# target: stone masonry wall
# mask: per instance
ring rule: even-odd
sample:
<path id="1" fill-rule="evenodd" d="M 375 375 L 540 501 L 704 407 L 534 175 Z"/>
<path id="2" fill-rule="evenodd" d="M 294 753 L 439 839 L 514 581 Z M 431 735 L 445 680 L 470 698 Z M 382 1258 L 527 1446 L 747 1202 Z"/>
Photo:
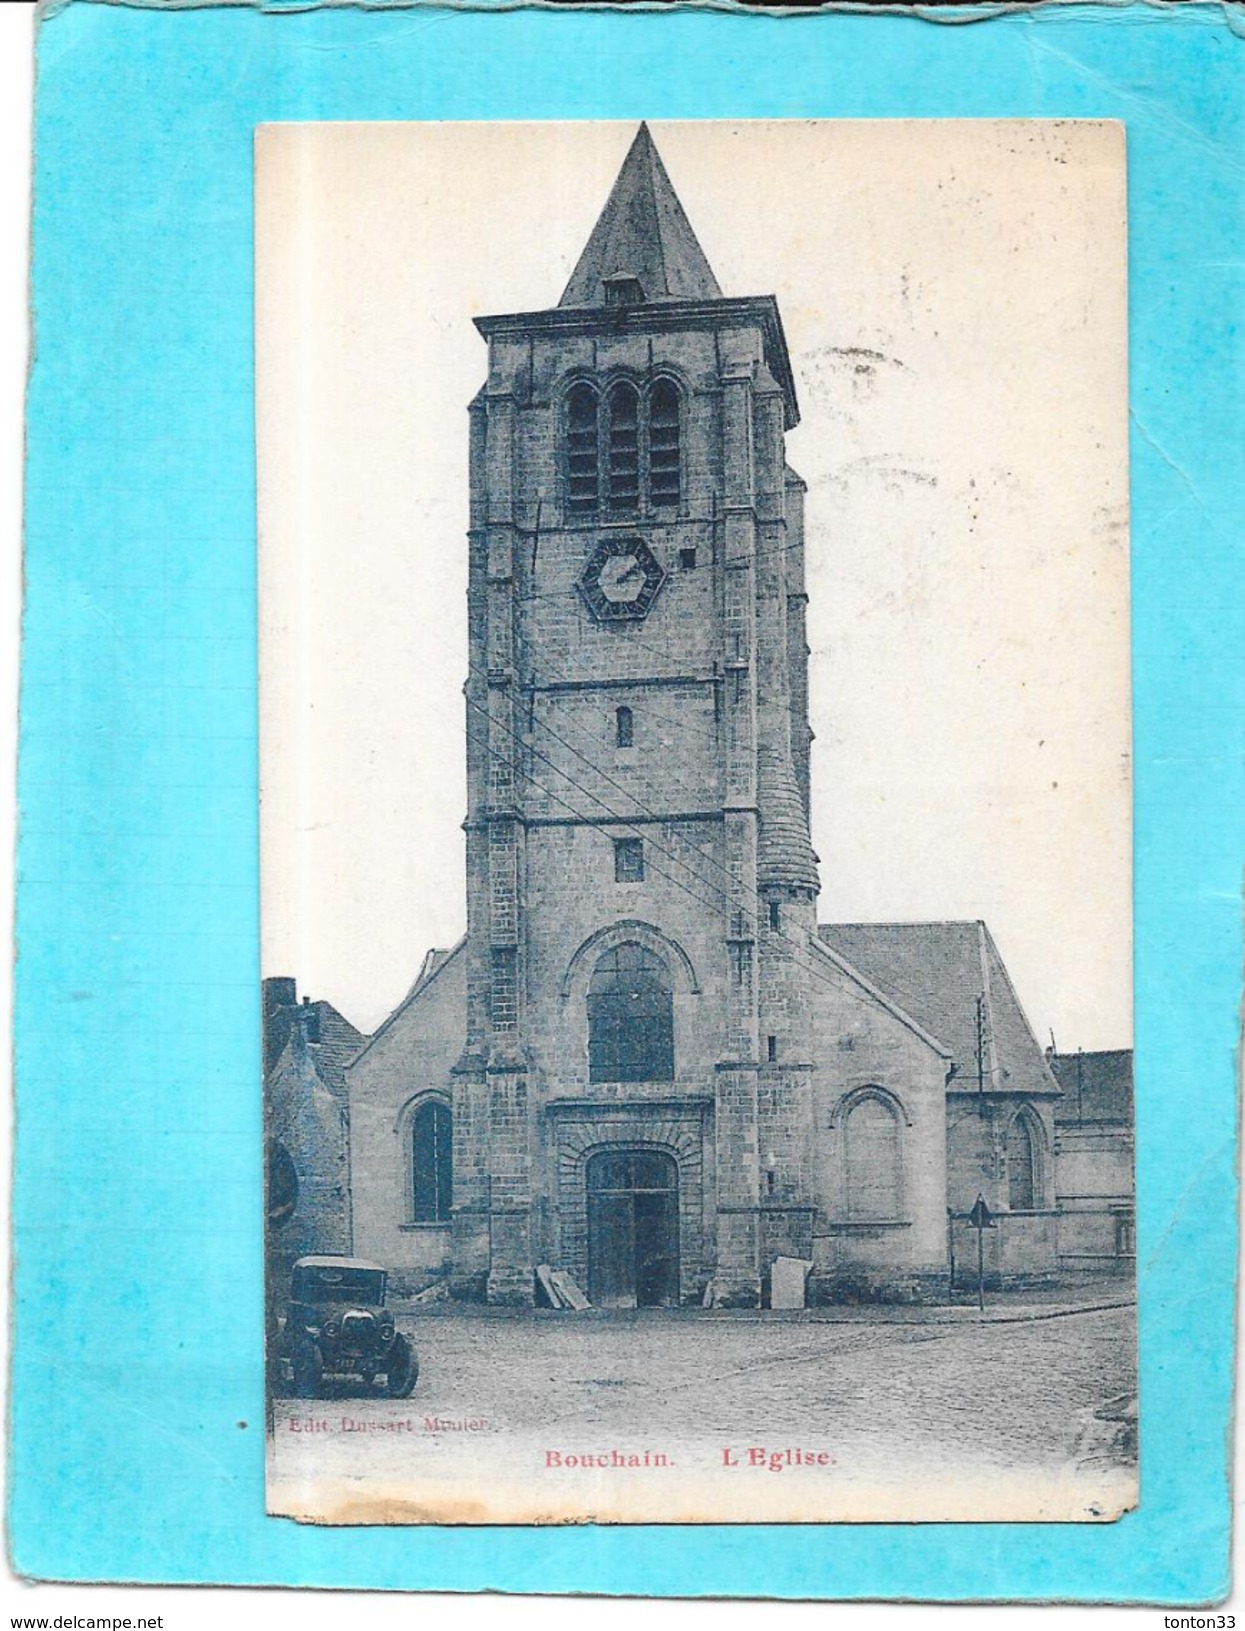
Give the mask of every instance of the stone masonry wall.
<path id="1" fill-rule="evenodd" d="M 474 626 L 471 687 L 505 688 L 510 701 L 501 725 L 495 703 L 476 730 L 487 751 L 472 757 L 474 819 L 485 819 L 512 786 L 525 820 L 518 876 L 492 837 L 471 877 L 473 932 L 504 940 L 511 909 L 517 916 L 515 1066 L 524 1070 L 527 1117 L 492 1119 L 488 1137 L 496 1213 L 502 1170 L 508 1203 L 517 1205 L 526 1168 L 534 1253 L 560 1245 L 554 1223 L 568 1204 L 548 1116 L 562 1100 L 603 1095 L 588 1078 L 586 1001 L 595 937 L 615 924 L 636 923 L 669 963 L 675 989 L 675 1092 L 719 1105 L 718 1142 L 727 1137 L 733 1188 L 729 1251 L 755 1268 L 757 1219 L 739 1210 L 757 1202 L 754 815 L 755 678 L 751 613 L 734 626 L 720 615 L 727 563 L 736 552 L 751 596 L 755 526 L 745 508 L 753 491 L 750 393 L 761 372 L 761 330 L 742 325 L 723 338 L 704 329 L 595 334 L 536 333 L 528 340 L 494 337 L 482 406 L 483 440 L 475 445 L 473 514 L 489 542 L 475 569 L 486 620 Z M 683 394 L 681 506 L 626 521 L 576 516 L 564 508 L 560 454 L 563 392 L 575 377 L 649 379 L 657 366 L 677 379 Z M 595 622 L 576 586 L 585 562 L 603 535 L 642 534 L 666 576 L 645 621 L 608 627 Z M 614 840 L 637 836 L 644 842 L 644 879 L 630 884 L 614 880 Z M 741 806 L 744 853 L 732 850 L 723 813 L 732 796 Z M 704 1220 L 681 1251 L 685 1273 L 704 1267 Z M 632 709 L 634 746 L 615 742 L 615 711 Z M 732 740 L 745 750 L 744 779 L 729 780 Z M 732 1056 L 745 1066 L 740 1076 L 715 1069 Z M 494 772 L 499 755 L 508 761 L 502 786 Z M 782 492 L 781 461 L 767 488 Z M 629 1124 L 611 1122 L 621 1140 Z"/>
<path id="2" fill-rule="evenodd" d="M 389 1021 L 347 1073 L 351 1106 L 351 1183 L 354 1199 L 354 1251 L 390 1267 L 401 1280 L 426 1283 L 446 1265 L 450 1241 L 450 1227 L 414 1223 L 410 1211 L 410 1110 L 423 1094 L 437 1094 L 454 1104 L 455 1203 L 460 1202 L 459 1143 L 471 1120 L 455 1101 L 456 1080 L 451 1071 L 464 1046 L 467 959 L 461 950 L 435 973 L 423 989 Z"/>

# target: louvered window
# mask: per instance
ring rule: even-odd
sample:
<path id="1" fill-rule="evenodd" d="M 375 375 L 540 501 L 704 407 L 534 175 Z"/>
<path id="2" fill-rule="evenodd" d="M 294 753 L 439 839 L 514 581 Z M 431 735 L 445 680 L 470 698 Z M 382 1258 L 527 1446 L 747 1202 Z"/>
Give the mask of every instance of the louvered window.
<path id="1" fill-rule="evenodd" d="M 566 398 L 565 435 L 565 485 L 567 510 L 574 514 L 594 511 L 603 505 L 609 512 L 629 514 L 639 510 L 642 500 L 654 508 L 678 507 L 682 493 L 681 403 L 678 387 L 669 379 L 658 379 L 643 397 L 631 383 L 619 380 L 602 400 L 589 382 L 576 383 Z M 695 564 L 694 551 L 680 562 L 687 567 Z"/>
<path id="2" fill-rule="evenodd" d="M 634 387 L 624 383 L 614 385 L 609 397 L 608 454 L 608 498 L 611 509 L 622 511 L 636 509 L 639 501 L 640 452 L 639 445 L 639 399 Z"/>
<path id="3" fill-rule="evenodd" d="M 649 487 L 651 503 L 655 506 L 677 505 L 680 498 L 680 415 L 679 394 L 672 382 L 662 379 L 655 383 L 650 394 L 649 435 Z"/>
<path id="4" fill-rule="evenodd" d="M 567 404 L 567 498 L 569 507 L 578 511 L 597 507 L 599 480 L 598 425 L 598 400 L 596 391 L 589 384 L 577 384 L 571 392 Z"/>

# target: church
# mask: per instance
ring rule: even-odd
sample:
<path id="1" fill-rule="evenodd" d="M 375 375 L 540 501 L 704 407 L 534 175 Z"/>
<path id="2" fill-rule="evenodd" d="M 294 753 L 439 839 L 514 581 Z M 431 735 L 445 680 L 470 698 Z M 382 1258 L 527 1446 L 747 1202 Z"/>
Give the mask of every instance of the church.
<path id="1" fill-rule="evenodd" d="M 1063 1094 L 984 923 L 820 924 L 818 863 L 810 837 L 810 742 L 803 482 L 785 459 L 785 435 L 800 419 L 795 379 L 776 299 L 723 294 L 643 125 L 557 306 L 476 319 L 488 350 L 487 381 L 470 406 L 469 669 L 465 687 L 467 934 L 455 948 L 430 952 L 409 993 L 347 1067 L 352 1247 L 413 1287 L 443 1274 L 453 1295 L 516 1307 L 534 1302 L 539 1264 L 568 1271 L 596 1307 L 762 1306 L 776 1258 L 808 1263 L 807 1300 L 942 1300 L 978 1242 L 967 1216 L 980 1194 L 995 1218 L 985 1237 L 987 1275 L 997 1284 L 1047 1278 L 1059 1269 L 1055 1112 Z"/>

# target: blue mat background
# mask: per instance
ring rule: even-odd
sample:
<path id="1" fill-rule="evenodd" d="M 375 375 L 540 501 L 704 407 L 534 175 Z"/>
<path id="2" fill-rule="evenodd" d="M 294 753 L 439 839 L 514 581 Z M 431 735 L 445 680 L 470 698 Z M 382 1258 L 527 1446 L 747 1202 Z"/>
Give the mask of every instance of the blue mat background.
<path id="1" fill-rule="evenodd" d="M 1237 1191 L 1235 1057 L 1240 992 L 1245 598 L 1242 568 L 1243 41 L 1217 6 L 1043 9 L 957 27 L 904 17 L 577 11 L 156 10 L 74 1 L 39 29 L 34 237 L 35 361 L 30 385 L 17 988 L 16 1285 L 9 1526 L 15 1567 L 41 1578 L 671 1594 L 1206 1600 L 1226 1591 Z M 318 1530 L 263 1516 L 263 1456 L 252 296 L 252 128 L 264 120 L 944 116 L 1113 117 L 1127 122 L 1130 164 L 1137 848 L 1137 1044 L 1143 1492 L 1141 1509 L 1113 1526 L 955 1526 L 728 1529 Z"/>

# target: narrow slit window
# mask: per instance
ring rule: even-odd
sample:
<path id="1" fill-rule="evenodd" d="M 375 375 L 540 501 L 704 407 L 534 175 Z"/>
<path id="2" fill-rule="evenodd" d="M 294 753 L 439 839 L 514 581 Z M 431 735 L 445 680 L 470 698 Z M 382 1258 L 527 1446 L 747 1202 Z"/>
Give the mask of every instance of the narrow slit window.
<path id="1" fill-rule="evenodd" d="M 678 389 L 670 380 L 660 379 L 653 385 L 649 400 L 649 489 L 651 502 L 655 507 L 677 506 L 680 499 L 681 478 L 680 425 L 680 406 Z"/>
<path id="2" fill-rule="evenodd" d="M 517 1020 L 517 954 L 514 947 L 493 947 L 491 954 L 491 970 L 490 997 L 491 1015 L 494 1028 L 500 1031 L 513 1031 Z"/>
<path id="3" fill-rule="evenodd" d="M 778 1039 L 774 1034 L 767 1036 L 767 1058 L 768 1062 L 775 1062 L 778 1057 Z"/>
<path id="4" fill-rule="evenodd" d="M 615 712 L 615 736 L 616 746 L 620 748 L 631 748 L 634 744 L 634 721 L 632 709 L 627 706 L 619 706 Z"/>
<path id="5" fill-rule="evenodd" d="M 768 917 L 769 927 L 771 931 L 780 931 L 781 923 L 780 903 L 776 901 L 770 901 L 768 907 Z"/>
<path id="6" fill-rule="evenodd" d="M 578 384 L 572 389 L 567 402 L 566 459 L 567 500 L 569 509 L 580 511 L 597 508 L 599 496 L 598 400 L 596 392 L 589 384 Z"/>
<path id="7" fill-rule="evenodd" d="M 639 504 L 639 397 L 633 386 L 620 382 L 614 386 L 609 395 L 608 462 L 608 498 L 611 508 L 621 511 L 634 511 Z"/>

